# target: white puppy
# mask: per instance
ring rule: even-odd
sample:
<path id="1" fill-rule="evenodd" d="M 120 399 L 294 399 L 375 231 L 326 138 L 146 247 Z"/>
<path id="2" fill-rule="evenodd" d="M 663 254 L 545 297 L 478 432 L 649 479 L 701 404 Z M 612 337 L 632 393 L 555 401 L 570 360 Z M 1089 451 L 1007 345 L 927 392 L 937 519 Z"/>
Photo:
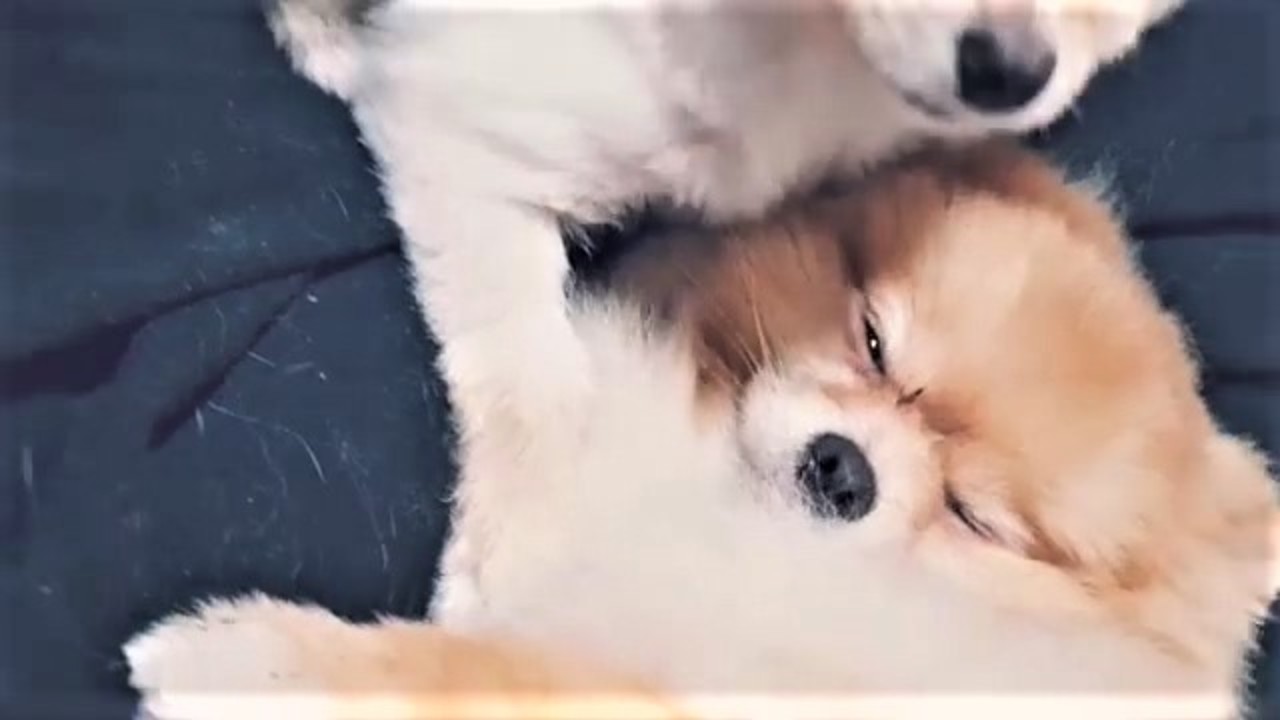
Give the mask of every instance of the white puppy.
<path id="1" fill-rule="evenodd" d="M 405 234 L 420 301 L 442 346 L 441 368 L 454 393 L 470 393 L 472 410 L 499 403 L 538 410 L 532 424 L 581 398 L 571 388 L 590 384 L 587 354 L 576 343 L 561 302 L 567 264 L 560 233 L 562 221 L 607 221 L 626 205 L 656 197 L 695 207 L 719 219 L 756 214 L 829 171 L 854 172 L 923 138 L 962 138 L 1042 127 L 1067 109 L 1098 67 L 1130 50 L 1146 27 L 1171 12 L 1179 0 L 606 0 L 489 2 L 428 0 L 275 0 L 270 25 L 301 71 L 349 103 L 381 170 L 392 213 Z M 543 348 L 522 358 L 517 376 L 501 357 L 509 347 Z"/>

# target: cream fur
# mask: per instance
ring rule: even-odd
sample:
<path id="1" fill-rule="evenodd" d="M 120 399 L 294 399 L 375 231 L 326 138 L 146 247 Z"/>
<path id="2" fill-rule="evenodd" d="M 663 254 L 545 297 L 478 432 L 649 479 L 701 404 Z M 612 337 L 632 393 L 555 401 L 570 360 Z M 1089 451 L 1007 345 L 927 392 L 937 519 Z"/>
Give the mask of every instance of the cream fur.
<path id="1" fill-rule="evenodd" d="M 1176 0 L 786 0 L 612 0 L 559 3 L 515 2 L 504 8 L 438 0 L 277 0 L 270 18 L 273 29 L 303 74 L 349 102 L 364 138 L 378 162 L 392 213 L 404 232 L 421 305 L 443 348 L 440 366 L 454 392 L 472 397 L 469 411 L 488 415 L 495 404 L 531 409 L 530 424 L 577 402 L 591 381 L 586 353 L 574 339 L 560 302 L 567 271 L 557 220 L 606 221 L 626 205 L 657 195 L 726 218 L 758 214 L 830 170 L 856 172 L 925 138 L 963 138 L 1042 127 L 1065 111 L 1097 68 L 1133 47 L 1143 30 L 1176 6 Z M 952 53 L 960 31 L 974 23 L 998 32 L 1032 33 L 1057 53 L 1059 67 L 1044 93 L 1023 109 L 1004 115 L 977 115 L 954 106 Z M 942 121 L 907 103 L 907 93 L 953 109 Z M 508 346 L 531 349 L 515 367 L 499 358 Z M 464 429 L 481 425 L 480 416 L 462 419 Z"/>

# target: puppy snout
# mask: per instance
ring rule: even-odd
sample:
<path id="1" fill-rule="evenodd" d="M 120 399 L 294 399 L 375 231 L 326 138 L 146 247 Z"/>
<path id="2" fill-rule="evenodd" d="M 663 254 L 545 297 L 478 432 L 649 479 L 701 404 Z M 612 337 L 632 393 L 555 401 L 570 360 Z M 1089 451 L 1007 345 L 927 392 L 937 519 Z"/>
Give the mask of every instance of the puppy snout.
<path id="1" fill-rule="evenodd" d="M 991 113 L 1010 112 L 1028 105 L 1047 85 L 1056 65 L 1056 55 L 1043 41 L 1029 33 L 1003 38 L 994 31 L 984 28 L 972 28 L 962 33 L 957 43 L 956 54 L 956 81 L 958 96 L 971 109 Z"/>
<path id="2" fill-rule="evenodd" d="M 859 446 L 847 438 L 840 435 L 826 433 L 816 437 L 807 445 L 798 468 L 798 478 L 810 505 L 818 516 L 852 522 L 864 517 L 874 508 L 877 497 L 877 484 L 873 468 Z"/>

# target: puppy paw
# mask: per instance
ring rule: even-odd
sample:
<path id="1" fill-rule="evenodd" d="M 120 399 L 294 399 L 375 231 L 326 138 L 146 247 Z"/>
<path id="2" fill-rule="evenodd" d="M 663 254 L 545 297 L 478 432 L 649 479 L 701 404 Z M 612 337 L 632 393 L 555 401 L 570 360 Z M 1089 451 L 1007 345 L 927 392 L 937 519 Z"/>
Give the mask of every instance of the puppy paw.
<path id="1" fill-rule="evenodd" d="M 258 595 L 248 598 L 210 602 L 192 614 L 169 617 L 129 641 L 124 648 L 132 685 L 141 693 L 140 716 L 157 720 L 201 720 L 217 718 L 325 717 L 323 695 L 324 678 L 318 663 L 324 647 L 312 647 L 342 627 L 341 620 L 320 609 L 287 604 Z"/>

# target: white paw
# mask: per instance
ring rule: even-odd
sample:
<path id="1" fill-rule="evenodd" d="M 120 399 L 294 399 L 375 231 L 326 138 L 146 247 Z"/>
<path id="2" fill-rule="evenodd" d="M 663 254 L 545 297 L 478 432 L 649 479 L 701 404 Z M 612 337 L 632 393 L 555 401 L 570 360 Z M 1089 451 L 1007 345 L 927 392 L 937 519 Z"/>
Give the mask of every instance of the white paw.
<path id="1" fill-rule="evenodd" d="M 212 602 L 201 606 L 195 614 L 169 617 L 129 641 L 123 649 L 130 668 L 130 683 L 140 692 L 142 716 L 159 720 L 211 720 L 215 718 L 324 717 L 318 678 L 301 641 L 313 630 L 325 631 L 340 621 L 322 610 L 276 602 L 260 595 L 247 598 Z"/>

